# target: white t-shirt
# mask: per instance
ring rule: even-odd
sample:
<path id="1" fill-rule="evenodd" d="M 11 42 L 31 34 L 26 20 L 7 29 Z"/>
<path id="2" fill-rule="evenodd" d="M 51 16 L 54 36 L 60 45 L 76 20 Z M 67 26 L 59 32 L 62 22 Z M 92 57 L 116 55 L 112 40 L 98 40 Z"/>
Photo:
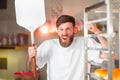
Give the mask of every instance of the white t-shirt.
<path id="1" fill-rule="evenodd" d="M 47 80 L 84 80 L 84 38 L 82 37 L 75 37 L 72 44 L 68 47 L 65 47 L 67 48 L 61 46 L 58 39 L 47 40 L 42 43 L 37 49 L 37 54 L 36 59 L 38 67 L 41 68 L 47 63 Z M 99 58 L 99 51 L 91 50 L 93 51 L 89 51 L 88 58 L 88 60 L 93 60 L 97 62 L 101 63 L 103 60 Z M 88 43 L 91 47 L 95 46 L 93 47 L 101 47 L 101 45 L 99 45 L 96 41 L 91 38 L 89 40 L 88 38 Z"/>

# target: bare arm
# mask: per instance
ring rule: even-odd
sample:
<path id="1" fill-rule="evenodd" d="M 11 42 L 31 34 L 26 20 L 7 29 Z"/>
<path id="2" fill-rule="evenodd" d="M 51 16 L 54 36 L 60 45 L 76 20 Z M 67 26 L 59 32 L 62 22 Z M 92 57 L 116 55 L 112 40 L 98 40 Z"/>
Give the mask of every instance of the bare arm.
<path id="1" fill-rule="evenodd" d="M 95 33 L 93 34 L 98 34 L 103 33 L 98 29 L 96 24 L 90 24 L 88 27 L 88 29 L 89 31 Z M 103 48 L 107 48 L 107 39 L 104 37 L 100 36 L 98 37 L 97 37 L 101 44 Z M 100 53 L 100 58 L 107 59 L 108 59 L 108 57 L 107 53 L 105 53 L 104 51 Z M 115 59 L 115 54 L 112 54 L 113 59 Z"/>

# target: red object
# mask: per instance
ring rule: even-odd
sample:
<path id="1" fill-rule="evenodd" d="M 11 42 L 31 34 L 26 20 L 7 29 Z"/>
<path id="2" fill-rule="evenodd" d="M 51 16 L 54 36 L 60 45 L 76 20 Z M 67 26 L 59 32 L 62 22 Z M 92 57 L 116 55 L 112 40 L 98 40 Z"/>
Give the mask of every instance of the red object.
<path id="1" fill-rule="evenodd" d="M 14 72 L 14 75 L 25 76 L 33 76 L 33 72 Z M 37 71 L 36 75 L 37 73 L 37 75 L 41 73 L 38 71 Z"/>
<path id="2" fill-rule="evenodd" d="M 22 76 L 33 76 L 33 73 L 31 72 L 16 72 L 13 74 L 17 75 Z"/>

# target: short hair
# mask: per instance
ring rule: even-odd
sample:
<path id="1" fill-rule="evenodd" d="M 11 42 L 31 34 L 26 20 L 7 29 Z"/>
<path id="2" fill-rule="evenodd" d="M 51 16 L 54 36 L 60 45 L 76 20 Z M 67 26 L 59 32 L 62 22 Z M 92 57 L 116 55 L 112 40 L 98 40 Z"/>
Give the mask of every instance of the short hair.
<path id="1" fill-rule="evenodd" d="M 73 25 L 74 28 L 75 24 L 75 20 L 73 16 L 67 15 L 63 15 L 59 17 L 56 22 L 56 27 L 58 28 L 62 23 L 71 22 Z"/>

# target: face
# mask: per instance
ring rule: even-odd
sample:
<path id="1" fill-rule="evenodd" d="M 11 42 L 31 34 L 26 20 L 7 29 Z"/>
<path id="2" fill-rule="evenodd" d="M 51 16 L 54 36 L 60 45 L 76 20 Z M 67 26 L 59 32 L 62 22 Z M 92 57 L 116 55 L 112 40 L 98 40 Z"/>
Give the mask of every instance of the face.
<path id="1" fill-rule="evenodd" d="M 74 28 L 72 23 L 71 22 L 67 22 L 62 24 L 58 27 L 58 34 L 60 43 L 63 47 L 67 47 L 72 43 L 74 35 Z"/>

